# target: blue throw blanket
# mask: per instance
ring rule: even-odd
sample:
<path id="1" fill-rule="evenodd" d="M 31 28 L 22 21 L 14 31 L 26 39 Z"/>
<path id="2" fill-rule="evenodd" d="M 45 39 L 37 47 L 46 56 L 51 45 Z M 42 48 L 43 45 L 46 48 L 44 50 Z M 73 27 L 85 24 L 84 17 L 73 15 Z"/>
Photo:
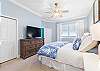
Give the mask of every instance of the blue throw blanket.
<path id="1" fill-rule="evenodd" d="M 37 53 L 39 55 L 41 55 L 49 57 L 55 59 L 57 54 L 58 49 L 65 45 L 63 42 L 54 42 L 47 44 L 41 47 Z"/>

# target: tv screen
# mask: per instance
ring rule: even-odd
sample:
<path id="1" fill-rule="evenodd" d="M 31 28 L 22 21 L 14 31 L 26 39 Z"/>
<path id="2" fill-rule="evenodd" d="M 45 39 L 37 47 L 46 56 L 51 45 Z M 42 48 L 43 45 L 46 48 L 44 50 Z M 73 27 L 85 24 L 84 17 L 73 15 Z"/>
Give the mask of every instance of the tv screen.
<path id="1" fill-rule="evenodd" d="M 26 32 L 27 38 L 32 38 L 41 37 L 41 28 L 29 26 L 27 26 L 27 34 Z"/>

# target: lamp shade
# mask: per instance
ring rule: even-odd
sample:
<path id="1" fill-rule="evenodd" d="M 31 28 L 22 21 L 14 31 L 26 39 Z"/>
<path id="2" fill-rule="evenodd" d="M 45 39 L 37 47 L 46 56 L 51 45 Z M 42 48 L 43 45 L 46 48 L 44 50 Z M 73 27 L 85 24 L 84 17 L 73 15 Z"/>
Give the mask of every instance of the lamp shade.
<path id="1" fill-rule="evenodd" d="M 96 24 L 91 25 L 90 30 L 91 35 L 92 33 L 92 39 L 96 41 L 100 41 L 100 23 L 96 23 Z"/>

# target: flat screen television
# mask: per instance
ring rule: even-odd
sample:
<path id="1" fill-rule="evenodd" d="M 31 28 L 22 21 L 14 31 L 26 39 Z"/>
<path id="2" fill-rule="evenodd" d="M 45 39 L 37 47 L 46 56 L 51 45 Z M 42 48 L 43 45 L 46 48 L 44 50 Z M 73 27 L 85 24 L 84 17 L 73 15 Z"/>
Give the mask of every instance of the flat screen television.
<path id="1" fill-rule="evenodd" d="M 29 26 L 27 26 L 26 31 L 26 38 L 32 38 L 41 37 L 41 28 Z"/>

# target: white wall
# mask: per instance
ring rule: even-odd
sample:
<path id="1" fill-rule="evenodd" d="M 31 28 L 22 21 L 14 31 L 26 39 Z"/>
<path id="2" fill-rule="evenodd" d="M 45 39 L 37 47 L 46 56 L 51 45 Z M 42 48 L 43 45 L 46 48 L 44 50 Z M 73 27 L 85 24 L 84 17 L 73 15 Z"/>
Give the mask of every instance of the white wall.
<path id="1" fill-rule="evenodd" d="M 0 16 L 1 14 L 1 0 L 0 2 Z"/>
<path id="2" fill-rule="evenodd" d="M 87 17 L 88 22 L 88 26 L 91 26 L 89 25 L 94 24 L 93 17 L 93 7 L 92 7 Z M 88 28 L 90 32 L 90 27 L 88 27 Z"/>
<path id="3" fill-rule="evenodd" d="M 18 20 L 18 31 L 19 29 L 18 34 L 19 32 L 18 36 L 19 34 L 19 40 L 21 38 L 25 38 L 25 33 L 26 35 L 25 29 L 26 25 L 36 26 L 37 27 L 41 27 L 41 18 L 24 9 L 14 4 L 8 0 L 3 0 L 1 1 L 2 3 L 2 15 L 9 16 L 15 18 L 19 19 Z"/>

